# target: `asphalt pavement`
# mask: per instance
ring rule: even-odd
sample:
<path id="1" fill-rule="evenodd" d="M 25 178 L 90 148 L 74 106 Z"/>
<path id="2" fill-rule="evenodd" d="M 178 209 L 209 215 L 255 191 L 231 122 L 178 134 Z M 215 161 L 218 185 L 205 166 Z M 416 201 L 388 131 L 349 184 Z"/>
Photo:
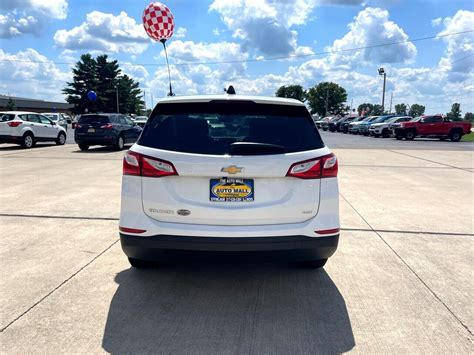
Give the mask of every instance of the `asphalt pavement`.
<path id="1" fill-rule="evenodd" d="M 474 179 L 473 144 L 426 141 L 409 142 L 323 133 L 324 139 L 339 158 L 340 206 L 342 228 L 339 249 L 322 270 L 303 269 L 284 263 L 264 263 L 229 260 L 179 263 L 143 270 L 131 269 L 118 243 L 118 216 L 120 205 L 121 160 L 124 153 L 98 147 L 82 153 L 74 144 L 59 146 L 42 144 L 29 151 L 6 145 L 0 146 L 0 262 L 2 272 L 0 283 L 0 353 L 201 353 L 212 354 L 245 353 L 302 354 L 351 352 L 362 353 L 472 353 L 474 320 L 473 297 Z"/>

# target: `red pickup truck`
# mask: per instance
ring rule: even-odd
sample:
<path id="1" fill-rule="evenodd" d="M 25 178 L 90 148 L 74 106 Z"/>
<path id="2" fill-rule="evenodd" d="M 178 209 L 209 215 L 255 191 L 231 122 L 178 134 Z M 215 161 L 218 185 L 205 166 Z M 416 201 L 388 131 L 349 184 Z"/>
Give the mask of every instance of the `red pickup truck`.
<path id="1" fill-rule="evenodd" d="M 418 117 L 410 121 L 393 124 L 391 128 L 393 134 L 397 140 L 404 138 L 407 140 L 412 140 L 416 137 L 434 137 L 443 140 L 447 138 L 454 142 L 460 141 L 463 135 L 471 133 L 471 122 L 451 121 L 440 115 L 427 115 Z"/>

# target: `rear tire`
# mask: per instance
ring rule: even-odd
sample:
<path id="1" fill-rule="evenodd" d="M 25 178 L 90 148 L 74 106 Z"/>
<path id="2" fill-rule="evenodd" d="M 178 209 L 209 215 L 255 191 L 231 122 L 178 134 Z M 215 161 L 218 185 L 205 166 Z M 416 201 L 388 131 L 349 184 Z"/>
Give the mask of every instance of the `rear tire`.
<path id="1" fill-rule="evenodd" d="M 80 150 L 85 151 L 87 151 L 89 148 L 89 146 L 84 144 L 80 144 L 78 145 L 80 149 Z"/>
<path id="2" fill-rule="evenodd" d="M 114 148 L 119 151 L 120 151 L 124 149 L 124 140 L 122 135 L 121 135 L 117 138 L 116 145 L 115 143 Z"/>
<path id="3" fill-rule="evenodd" d="M 150 267 L 152 264 L 152 262 L 145 260 L 138 259 L 134 258 L 128 257 L 129 262 L 131 266 L 138 269 L 142 269 Z"/>
<path id="4" fill-rule="evenodd" d="M 325 259 L 313 260 L 309 260 L 301 262 L 301 266 L 305 267 L 306 268 L 316 269 L 324 267 L 328 259 L 327 258 Z"/>
<path id="5" fill-rule="evenodd" d="M 66 137 L 65 133 L 61 132 L 58 135 L 56 142 L 57 145 L 64 145 L 66 141 Z"/>
<path id="6" fill-rule="evenodd" d="M 21 142 L 21 146 L 26 149 L 30 149 L 31 148 L 35 145 L 35 141 L 34 136 L 32 133 L 28 132 L 24 134 Z"/>
<path id="7" fill-rule="evenodd" d="M 458 142 L 460 141 L 462 137 L 462 133 L 458 130 L 454 130 L 450 133 L 449 137 L 452 142 Z"/>

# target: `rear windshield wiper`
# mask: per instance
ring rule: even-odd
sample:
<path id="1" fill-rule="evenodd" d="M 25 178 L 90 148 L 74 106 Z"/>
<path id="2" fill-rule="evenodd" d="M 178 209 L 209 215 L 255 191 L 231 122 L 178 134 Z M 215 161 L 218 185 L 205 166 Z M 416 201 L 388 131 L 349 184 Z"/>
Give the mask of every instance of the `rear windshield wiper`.
<path id="1" fill-rule="evenodd" d="M 263 155 L 278 154 L 282 154 L 286 153 L 286 149 L 284 146 L 272 144 L 253 142 L 235 142 L 229 145 L 229 155 Z"/>

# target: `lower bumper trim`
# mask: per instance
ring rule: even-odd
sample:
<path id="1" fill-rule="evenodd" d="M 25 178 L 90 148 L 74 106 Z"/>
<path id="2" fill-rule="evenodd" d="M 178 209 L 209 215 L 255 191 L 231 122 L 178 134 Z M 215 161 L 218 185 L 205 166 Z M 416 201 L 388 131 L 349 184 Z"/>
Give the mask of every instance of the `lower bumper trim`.
<path id="1" fill-rule="evenodd" d="M 297 259 L 325 259 L 333 255 L 337 248 L 339 238 L 339 234 L 331 236 L 320 237 L 294 236 L 270 237 L 246 237 L 242 238 L 226 237 L 194 237 L 161 235 L 157 235 L 149 237 L 135 236 L 120 233 L 120 238 L 123 251 L 129 257 L 147 260 L 154 260 L 162 257 L 165 252 L 177 251 L 212 252 L 271 252 L 274 256 L 285 254 L 296 256 Z"/>

